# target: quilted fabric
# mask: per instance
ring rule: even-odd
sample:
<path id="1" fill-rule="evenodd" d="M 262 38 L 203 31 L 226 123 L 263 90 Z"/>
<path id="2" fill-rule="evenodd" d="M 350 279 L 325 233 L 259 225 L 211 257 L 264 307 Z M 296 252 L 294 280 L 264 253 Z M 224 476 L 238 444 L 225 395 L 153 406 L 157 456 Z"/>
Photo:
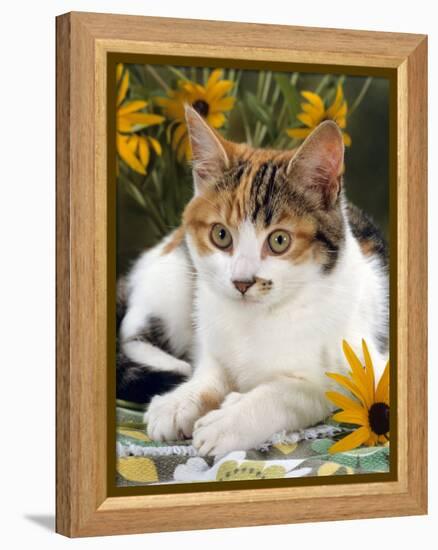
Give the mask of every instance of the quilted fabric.
<path id="1" fill-rule="evenodd" d="M 143 412 L 137 408 L 132 408 L 126 403 L 119 403 L 117 410 L 117 468 L 116 485 L 120 487 L 154 484 L 217 481 L 226 481 L 321 476 L 349 475 L 389 471 L 389 446 L 365 447 L 332 455 L 328 454 L 328 449 L 337 439 L 350 431 L 351 427 L 330 422 L 296 433 L 275 434 L 272 439 L 260 448 L 247 451 L 235 451 L 224 456 L 210 457 L 199 457 L 190 440 L 163 443 L 151 441 L 146 434 L 146 427 L 143 423 Z"/>

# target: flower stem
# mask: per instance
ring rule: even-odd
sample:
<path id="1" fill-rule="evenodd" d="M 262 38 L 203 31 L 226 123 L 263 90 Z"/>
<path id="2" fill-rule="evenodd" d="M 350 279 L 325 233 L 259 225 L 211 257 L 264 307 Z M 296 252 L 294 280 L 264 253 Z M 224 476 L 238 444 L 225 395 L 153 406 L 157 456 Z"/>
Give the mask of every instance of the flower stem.
<path id="1" fill-rule="evenodd" d="M 272 72 L 270 71 L 266 73 L 266 78 L 264 83 L 264 87 L 262 93 L 261 99 L 262 103 L 266 103 L 268 97 L 269 91 L 271 85 L 272 77 Z"/>
<path id="2" fill-rule="evenodd" d="M 149 73 L 164 90 L 166 91 L 170 88 L 169 87 L 166 82 L 162 79 L 158 73 L 152 66 L 148 65 L 146 65 L 146 69 Z"/>
<path id="3" fill-rule="evenodd" d="M 315 88 L 315 93 L 319 95 L 320 95 L 323 89 L 328 83 L 330 81 L 331 75 L 325 75 L 321 80 L 316 89 Z"/>
<path id="4" fill-rule="evenodd" d="M 236 77 L 234 83 L 231 93 L 232 96 L 237 97 L 238 90 L 239 88 L 240 82 L 242 75 L 242 70 L 241 70 L 236 73 Z"/>
<path id="5" fill-rule="evenodd" d="M 361 90 L 355 100 L 349 111 L 348 117 L 349 116 L 350 117 L 360 104 L 365 96 L 372 82 L 372 77 L 368 77 L 363 85 Z"/>
<path id="6" fill-rule="evenodd" d="M 243 103 L 239 103 L 239 107 L 242 115 L 242 120 L 246 138 L 247 143 L 251 146 L 252 144 L 252 139 L 250 127 L 248 121 L 246 114 L 244 105 Z"/>
<path id="7" fill-rule="evenodd" d="M 176 76 L 179 78 L 177 79 L 186 80 L 184 81 L 188 80 L 187 76 L 181 71 L 172 66 L 167 66 L 168 70 Z"/>

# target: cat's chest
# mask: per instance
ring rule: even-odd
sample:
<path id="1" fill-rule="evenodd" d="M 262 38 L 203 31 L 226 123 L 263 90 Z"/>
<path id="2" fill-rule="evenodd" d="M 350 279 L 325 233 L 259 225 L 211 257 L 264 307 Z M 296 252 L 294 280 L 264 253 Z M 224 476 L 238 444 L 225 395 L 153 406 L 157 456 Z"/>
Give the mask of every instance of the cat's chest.
<path id="1" fill-rule="evenodd" d="M 215 315 L 206 315 L 205 319 L 200 319 L 204 342 L 208 350 L 226 370 L 240 391 L 246 391 L 276 373 L 283 372 L 295 372 L 296 374 L 308 365 L 317 365 L 316 356 L 320 353 L 318 342 L 313 339 L 309 323 L 310 312 L 305 306 L 287 307 L 273 311 L 260 312 L 243 304 L 241 308 L 216 307 Z"/>

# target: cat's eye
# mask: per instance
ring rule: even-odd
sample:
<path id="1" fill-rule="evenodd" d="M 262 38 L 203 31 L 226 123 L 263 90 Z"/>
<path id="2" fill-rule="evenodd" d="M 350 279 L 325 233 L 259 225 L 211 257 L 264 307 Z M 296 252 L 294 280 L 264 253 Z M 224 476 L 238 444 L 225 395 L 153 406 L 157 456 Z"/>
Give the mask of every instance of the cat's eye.
<path id="1" fill-rule="evenodd" d="M 279 255 L 285 253 L 289 249 L 291 242 L 291 238 L 290 234 L 286 231 L 282 230 L 276 230 L 270 234 L 267 241 L 270 249 L 272 253 Z"/>
<path id="2" fill-rule="evenodd" d="M 232 237 L 230 232 L 223 224 L 215 223 L 211 229 L 210 238 L 213 244 L 217 247 L 223 250 L 228 249 L 232 244 Z"/>

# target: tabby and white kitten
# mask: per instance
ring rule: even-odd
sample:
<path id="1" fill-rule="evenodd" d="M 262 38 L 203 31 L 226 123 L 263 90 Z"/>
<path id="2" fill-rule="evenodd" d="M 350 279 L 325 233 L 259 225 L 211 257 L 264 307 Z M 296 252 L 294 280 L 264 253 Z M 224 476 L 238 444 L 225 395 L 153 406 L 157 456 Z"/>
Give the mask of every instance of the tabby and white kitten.
<path id="1" fill-rule="evenodd" d="M 342 136 L 335 122 L 324 121 L 296 151 L 256 149 L 227 141 L 207 125 L 194 109 L 186 107 L 186 117 L 193 153 L 194 196 L 184 211 L 182 226 L 137 260 L 126 280 L 127 309 L 119 330 L 122 352 L 148 377 L 152 373 L 188 379 L 170 392 L 153 397 L 145 417 L 152 440 L 171 440 L 192 436 L 194 446 L 204 455 L 247 449 L 261 444 L 278 431 L 303 429 L 322 420 L 333 410 L 324 393 L 332 386 L 325 372 L 343 372 L 346 367 L 341 340 L 346 339 L 361 357 L 361 339 L 366 339 L 379 375 L 386 361 L 387 349 L 388 293 L 385 243 L 370 219 L 346 200 L 342 186 L 344 151 Z"/>

